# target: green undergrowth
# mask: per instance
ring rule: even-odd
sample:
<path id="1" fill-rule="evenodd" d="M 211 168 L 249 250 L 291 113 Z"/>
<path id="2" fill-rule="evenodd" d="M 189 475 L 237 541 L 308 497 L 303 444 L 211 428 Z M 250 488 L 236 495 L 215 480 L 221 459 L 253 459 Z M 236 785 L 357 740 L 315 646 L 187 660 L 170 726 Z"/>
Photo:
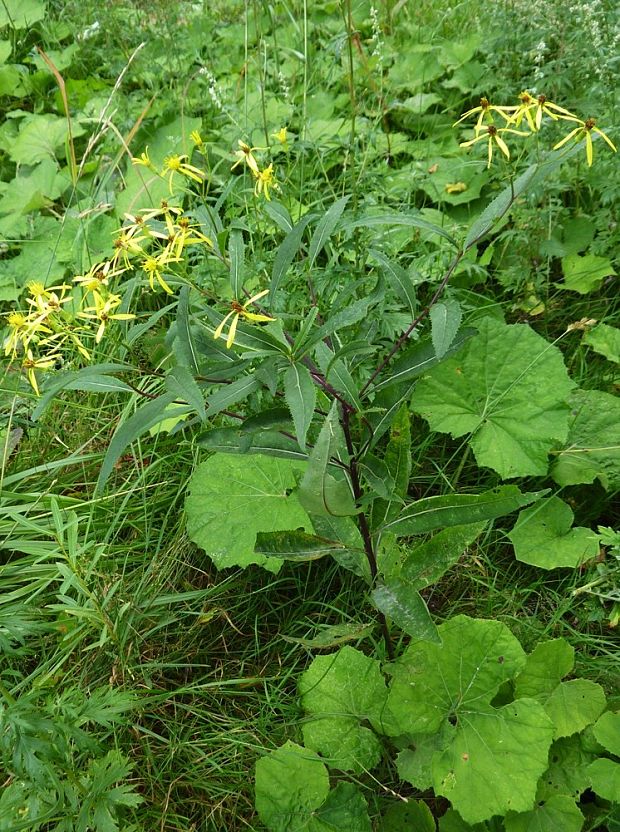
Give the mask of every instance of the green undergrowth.
<path id="1" fill-rule="evenodd" d="M 620 20 L 612 2 L 492 3 L 316 2 L 111 3 L 5 0 L 0 9 L 0 334 L 5 347 L 0 390 L 0 832 L 242 832 L 401 832 L 618 832 L 620 538 L 617 527 L 619 334 L 617 158 L 606 141 L 618 142 L 615 76 Z M 545 111 L 542 129 L 525 137 L 504 133 L 511 152 L 472 125 L 528 128 L 506 121 L 526 89 L 579 115 L 563 121 Z M 149 229 L 144 249 L 118 246 L 123 231 L 143 242 L 137 227 Z M 485 115 L 482 95 L 500 107 Z M 574 128 L 574 142 L 552 150 Z"/>

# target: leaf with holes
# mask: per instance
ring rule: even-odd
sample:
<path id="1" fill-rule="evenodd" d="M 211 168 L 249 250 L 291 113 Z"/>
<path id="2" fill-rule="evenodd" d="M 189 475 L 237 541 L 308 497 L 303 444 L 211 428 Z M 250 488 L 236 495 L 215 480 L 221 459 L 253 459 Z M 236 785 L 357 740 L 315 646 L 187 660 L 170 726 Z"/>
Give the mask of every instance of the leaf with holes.
<path id="1" fill-rule="evenodd" d="M 568 432 L 569 411 L 566 399 L 575 384 L 568 377 L 561 352 L 526 325 L 507 325 L 493 318 L 485 318 L 480 322 L 478 335 L 468 340 L 461 351 L 433 368 L 418 382 L 412 401 L 412 409 L 426 418 L 433 430 L 451 434 L 455 438 L 469 434 L 469 441 L 479 465 L 492 468 L 504 478 L 532 475 L 544 475 L 547 471 L 547 457 L 552 448 L 565 440 Z"/>
<path id="2" fill-rule="evenodd" d="M 187 527 L 190 538 L 207 552 L 218 568 L 258 564 L 276 573 L 282 564 L 281 559 L 254 553 L 257 533 L 299 529 L 312 532 L 311 524 L 295 493 L 296 479 L 303 471 L 303 465 L 289 460 L 259 456 L 247 457 L 216 453 L 197 467 L 188 485 L 189 495 L 186 500 Z"/>
<path id="3" fill-rule="evenodd" d="M 584 821 L 584 817 L 571 797 L 564 795 L 559 795 L 540 801 L 531 811 L 523 813 L 509 813 L 505 819 L 505 832 L 561 832 L 580 832 Z"/>
<path id="4" fill-rule="evenodd" d="M 604 710 L 606 703 L 605 694 L 601 686 L 587 679 L 573 679 L 568 681 L 560 683 L 551 694 L 545 704 L 545 710 L 555 725 L 554 739 L 570 736 L 581 731 L 596 720 Z"/>

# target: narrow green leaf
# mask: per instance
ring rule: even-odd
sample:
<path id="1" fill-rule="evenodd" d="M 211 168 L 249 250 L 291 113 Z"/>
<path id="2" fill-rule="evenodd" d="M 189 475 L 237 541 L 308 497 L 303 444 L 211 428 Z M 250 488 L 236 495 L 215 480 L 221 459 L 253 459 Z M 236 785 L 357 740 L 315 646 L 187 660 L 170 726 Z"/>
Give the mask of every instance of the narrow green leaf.
<path id="1" fill-rule="evenodd" d="M 262 431 L 252 434 L 241 434 L 239 430 L 231 427 L 214 429 L 202 433 L 197 440 L 199 445 L 210 450 L 233 454 L 262 454 L 275 457 L 304 461 L 308 459 L 307 454 L 303 453 L 296 442 L 283 434 L 276 431 Z"/>
<path id="2" fill-rule="evenodd" d="M 270 288 L 270 302 L 273 303 L 274 297 L 279 287 L 281 281 L 291 265 L 301 246 L 302 237 L 307 226 L 315 215 L 307 214 L 295 225 L 287 235 L 280 246 L 276 255 L 273 266 Z"/>
<path id="3" fill-rule="evenodd" d="M 268 201 L 264 201 L 262 207 L 265 212 L 281 230 L 287 233 L 291 231 L 293 227 L 293 223 L 289 212 L 283 204 L 276 200 Z"/>
<path id="4" fill-rule="evenodd" d="M 210 417 L 238 402 L 243 400 L 260 387 L 259 383 L 253 375 L 248 375 L 236 380 L 230 384 L 222 387 L 214 393 L 208 396 L 206 400 L 208 407 L 208 413 Z"/>
<path id="5" fill-rule="evenodd" d="M 178 364 L 170 371 L 166 377 L 166 386 L 176 397 L 186 402 L 199 414 L 201 421 L 206 421 L 206 408 L 203 394 L 191 372 L 186 368 Z"/>
<path id="6" fill-rule="evenodd" d="M 233 347 L 225 352 L 234 360 L 238 357 L 235 349 L 247 349 L 254 353 L 271 354 L 277 353 L 289 355 L 290 351 L 289 345 L 275 336 L 263 325 L 252 325 L 239 323 L 237 330 Z M 207 305 L 203 311 L 209 321 L 202 320 L 196 321 L 207 331 L 207 337 L 212 339 L 217 327 L 225 316 Z M 223 354 L 225 348 L 221 348 Z"/>
<path id="7" fill-rule="evenodd" d="M 299 645 L 309 649 L 324 649 L 339 646 L 351 641 L 357 641 L 369 637 L 373 632 L 376 626 L 374 622 L 366 625 L 358 622 L 349 622 L 351 623 L 323 626 L 316 635 L 310 638 L 298 638 L 282 635 L 281 638 L 285 641 Z"/>
<path id="8" fill-rule="evenodd" d="M 298 349 L 303 345 L 308 333 L 311 329 L 318 314 L 318 307 L 313 306 L 302 322 L 299 332 L 296 337 L 292 349 L 293 355 L 296 355 Z"/>
<path id="9" fill-rule="evenodd" d="M 338 330 L 352 325 L 365 318 L 372 301 L 371 297 L 367 297 L 356 301 L 333 315 L 307 339 L 303 346 L 302 354 L 306 354 L 308 350 L 320 341 L 328 337 Z"/>
<path id="10" fill-rule="evenodd" d="M 510 208 L 514 201 L 532 182 L 538 169 L 538 165 L 532 165 L 512 183 L 503 190 L 484 210 L 471 226 L 466 236 L 463 247 L 466 251 L 488 234 L 494 226 L 506 213 Z"/>
<path id="11" fill-rule="evenodd" d="M 458 331 L 462 318 L 462 313 L 461 308 L 457 301 L 451 300 L 447 300 L 440 303 L 435 304 L 431 307 L 430 314 L 432 329 L 432 340 L 437 358 L 440 359 L 445 355 L 452 344 Z"/>
<path id="12" fill-rule="evenodd" d="M 292 426 L 290 411 L 284 407 L 273 407 L 255 414 L 246 419 L 240 426 L 240 433 L 253 433 L 261 430 L 272 429 L 286 429 L 290 430 Z"/>
<path id="13" fill-rule="evenodd" d="M 516 485 L 505 485 L 480 494 L 455 494 L 436 496 L 417 501 L 404 508 L 399 517 L 386 524 L 383 529 L 399 536 L 416 535 L 451 526 L 474 522 L 491 520 L 510 513 L 537 500 L 547 492 L 543 491 L 522 493 Z"/>
<path id="14" fill-rule="evenodd" d="M 370 228 L 383 225 L 396 226 L 398 225 L 405 226 L 417 227 L 436 234 L 450 242 L 455 248 L 458 247 L 456 240 L 441 227 L 427 221 L 417 215 L 400 214 L 396 213 L 394 214 L 372 215 L 345 222 L 341 226 L 342 230 L 350 231 L 358 227 Z"/>
<path id="15" fill-rule="evenodd" d="M 358 388 L 353 379 L 344 361 L 335 357 L 333 351 L 323 342 L 319 342 L 315 348 L 318 363 L 329 384 L 336 390 L 343 395 L 347 401 L 361 411 L 363 407 L 359 397 Z"/>
<path id="16" fill-rule="evenodd" d="M 405 402 L 395 414 L 384 459 L 393 487 L 392 494 L 389 499 L 378 499 L 374 502 L 372 512 L 372 527 L 377 528 L 384 525 L 399 514 L 407 494 L 411 469 L 411 445 L 410 414 L 407 406 Z"/>
<path id="17" fill-rule="evenodd" d="M 390 387 L 379 392 L 375 397 L 373 403 L 377 411 L 368 413 L 367 418 L 372 428 L 372 433 L 369 445 L 369 451 L 374 448 L 391 425 L 395 414 L 402 404 L 409 401 L 416 382 L 410 381 Z"/>
<path id="18" fill-rule="evenodd" d="M 543 162 L 530 167 L 499 194 L 485 209 L 471 226 L 466 236 L 462 249 L 466 251 L 476 244 L 488 234 L 496 224 L 508 211 L 516 199 L 534 183 L 539 181 L 551 173 L 580 149 L 579 144 L 568 150 L 551 152 Z"/>
<path id="19" fill-rule="evenodd" d="M 342 460 L 348 460 L 341 428 L 338 417 L 337 403 L 334 401 L 321 429 L 318 439 L 309 457 L 309 463 L 300 486 L 299 501 L 308 512 L 320 515 L 331 515 L 342 516 L 351 515 L 357 512 L 350 485 L 344 471 L 334 466 L 329 469 L 330 461 L 333 457 Z"/>
<path id="20" fill-rule="evenodd" d="M 316 560 L 332 553 L 336 550 L 345 548 L 339 541 L 328 540 L 305 532 L 293 530 L 264 533 L 259 532 L 256 537 L 255 552 L 262 555 L 277 557 L 286 560 L 299 562 Z"/>
<path id="21" fill-rule="evenodd" d="M 131 345 L 141 337 L 154 326 L 160 319 L 168 314 L 177 304 L 176 300 L 174 303 L 168 304 L 155 312 L 145 321 L 141 323 L 135 324 L 128 328 L 127 333 L 124 340 L 127 344 Z"/>
<path id="22" fill-rule="evenodd" d="M 415 316 L 418 303 L 415 289 L 407 272 L 398 264 L 389 260 L 383 253 L 371 249 L 369 253 L 380 265 L 391 287 L 404 306 L 408 307 L 412 320 Z"/>
<path id="23" fill-rule="evenodd" d="M 291 364 L 284 375 L 284 389 L 285 399 L 293 418 L 297 439 L 302 450 L 306 451 L 306 436 L 314 415 L 314 411 L 316 403 L 316 388 L 309 371 L 306 367 L 300 364 Z"/>
<path id="24" fill-rule="evenodd" d="M 232 293 L 234 298 L 240 298 L 243 287 L 244 272 L 245 247 L 242 230 L 234 227 L 230 229 L 229 246 L 230 274 L 230 282 Z"/>
<path id="25" fill-rule="evenodd" d="M 128 420 L 119 424 L 108 446 L 101 468 L 94 493 L 99 494 L 118 460 L 127 446 L 150 428 L 165 418 L 165 409 L 176 399 L 176 394 L 172 392 L 166 392 L 138 409 Z"/>
<path id="26" fill-rule="evenodd" d="M 312 269 L 319 254 L 334 231 L 347 204 L 352 195 L 346 195 L 332 204 L 325 214 L 319 221 L 310 242 L 308 256 L 308 270 Z"/>
<path id="27" fill-rule="evenodd" d="M 414 639 L 440 643 L 441 640 L 424 601 L 418 592 L 408 583 L 393 579 L 389 583 L 378 585 L 371 593 L 372 600 L 377 609 L 397 624 L 400 628 Z"/>
<path id="28" fill-rule="evenodd" d="M 56 374 L 47 381 L 37 404 L 31 416 L 32 421 L 37 421 L 48 405 L 62 389 L 93 389 L 102 392 L 132 390 L 130 386 L 108 374 L 134 369 L 129 366 L 118 363 L 107 363 L 89 366 L 77 371 L 68 371 Z M 92 382 L 92 388 L 81 386 Z"/>
<path id="29" fill-rule="evenodd" d="M 466 550 L 482 532 L 486 526 L 486 522 L 480 522 L 449 527 L 437 532 L 432 538 L 413 549 L 408 551 L 400 567 L 399 576 L 405 581 L 411 584 L 414 589 L 420 590 L 435 583 L 456 563 Z"/>
<path id="30" fill-rule="evenodd" d="M 402 382 L 418 377 L 440 362 L 435 347 L 430 338 L 424 338 L 404 352 L 398 360 L 388 366 L 384 375 L 380 376 L 378 381 L 373 388 L 375 392 Z M 458 351 L 472 336 L 476 335 L 476 329 L 468 327 L 457 333 L 451 344 L 442 357 L 447 357 Z"/>

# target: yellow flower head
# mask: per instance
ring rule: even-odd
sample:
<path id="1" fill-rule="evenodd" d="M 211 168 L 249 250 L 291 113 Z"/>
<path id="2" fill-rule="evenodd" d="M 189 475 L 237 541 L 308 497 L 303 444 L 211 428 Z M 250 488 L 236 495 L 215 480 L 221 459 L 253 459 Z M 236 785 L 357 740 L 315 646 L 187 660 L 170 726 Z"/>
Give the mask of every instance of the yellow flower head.
<path id="1" fill-rule="evenodd" d="M 494 144 L 496 144 L 507 159 L 510 159 L 510 152 L 508 147 L 500 134 L 510 133 L 522 136 L 526 136 L 530 134 L 507 128 L 498 128 L 493 125 L 487 125 L 482 132 L 473 139 L 465 142 L 460 143 L 460 147 L 468 147 L 480 141 L 487 140 L 488 144 L 488 169 L 491 165 Z"/>
<path id="2" fill-rule="evenodd" d="M 190 133 L 190 138 L 197 147 L 201 147 L 204 143 L 202 136 L 198 130 L 195 130 Z"/>
<path id="3" fill-rule="evenodd" d="M 584 121 L 573 116 L 570 120 L 578 122 L 578 127 L 574 128 L 571 132 L 556 144 L 553 149 L 558 149 L 568 142 L 571 138 L 575 138 L 575 141 L 580 141 L 585 138 L 586 155 L 588 166 L 591 166 L 593 161 L 593 145 L 592 132 L 599 134 L 608 145 L 614 153 L 616 148 L 607 135 L 597 127 L 595 119 L 589 118 Z"/>
<path id="4" fill-rule="evenodd" d="M 36 395 L 40 395 L 35 370 L 47 370 L 52 368 L 63 358 L 58 354 L 52 354 L 38 358 L 35 358 L 31 350 L 28 349 L 22 363 L 22 369 L 26 372 L 28 380 Z"/>
<path id="5" fill-rule="evenodd" d="M 283 127 L 272 135 L 282 146 L 286 147 L 287 141 L 287 128 Z"/>
<path id="6" fill-rule="evenodd" d="M 268 289 L 260 292 L 251 297 L 242 305 L 236 300 L 231 301 L 231 310 L 219 324 L 214 333 L 214 339 L 218 339 L 222 334 L 227 322 L 232 318 L 227 337 L 226 347 L 230 348 L 234 342 L 237 326 L 240 318 L 253 322 L 266 322 L 276 320 L 273 318 L 263 314 L 255 313 L 248 311 L 247 307 L 269 293 Z"/>
<path id="7" fill-rule="evenodd" d="M 247 165 L 255 176 L 259 174 L 259 167 L 253 153 L 261 148 L 251 147 L 241 140 L 238 140 L 239 150 L 235 151 L 234 155 L 237 161 L 232 165 L 231 170 L 233 170 L 242 164 L 247 164 Z"/>
<path id="8" fill-rule="evenodd" d="M 174 174 L 177 173 L 183 176 L 199 183 L 203 182 L 205 178 L 205 172 L 183 160 L 189 159 L 187 155 L 172 154 L 172 155 L 165 157 L 163 168 L 161 174 L 163 176 L 169 172 L 169 187 L 170 193 L 173 193 L 172 183 Z"/>
<path id="9" fill-rule="evenodd" d="M 510 106 L 499 106 L 491 104 L 487 98 L 483 96 L 480 100 L 479 105 L 465 112 L 452 126 L 456 126 L 472 115 L 479 114 L 474 128 L 477 135 L 481 131 L 485 120 L 493 124 L 493 114 L 494 112 L 501 116 L 506 123 L 510 123 L 511 119 L 510 112 L 517 108 Z"/>
<path id="10" fill-rule="evenodd" d="M 107 323 L 111 320 L 129 320 L 135 318 L 135 314 L 125 313 L 114 313 L 114 310 L 120 305 L 122 301 L 121 297 L 115 294 L 110 294 L 106 297 L 95 291 L 93 295 L 95 306 L 86 308 L 85 312 L 80 313 L 80 317 L 98 321 L 99 323 L 95 339 L 95 343 L 100 343 L 104 334 Z"/>
<path id="11" fill-rule="evenodd" d="M 132 157 L 132 163 L 135 165 L 147 167 L 149 169 L 155 171 L 155 167 L 150 158 L 147 147 L 138 157 Z"/>
<path id="12" fill-rule="evenodd" d="M 516 108 L 511 120 L 518 128 L 525 117 L 531 131 L 536 132 L 540 129 L 542 122 L 543 115 L 547 115 L 552 119 L 557 121 L 559 119 L 576 120 L 576 116 L 565 109 L 547 100 L 544 94 L 534 97 L 526 90 L 519 95 L 520 104 Z"/>
<path id="13" fill-rule="evenodd" d="M 279 187 L 273 173 L 273 164 L 270 164 L 267 168 L 254 174 L 256 182 L 254 191 L 256 196 L 259 196 L 262 192 L 269 202 L 271 198 L 269 192 L 270 188 L 278 189 Z"/>

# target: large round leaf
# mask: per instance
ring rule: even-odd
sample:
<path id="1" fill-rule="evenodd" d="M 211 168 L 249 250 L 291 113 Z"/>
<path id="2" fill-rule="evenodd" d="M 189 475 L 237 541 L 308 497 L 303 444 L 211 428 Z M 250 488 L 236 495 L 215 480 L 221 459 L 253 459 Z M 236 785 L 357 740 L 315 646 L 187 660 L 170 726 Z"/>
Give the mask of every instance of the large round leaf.
<path id="1" fill-rule="evenodd" d="M 507 325 L 493 318 L 485 318 L 479 325 L 479 334 L 468 340 L 459 353 L 431 369 L 418 383 L 412 401 L 413 409 L 427 419 L 432 429 L 458 437 L 470 434 L 469 441 L 479 465 L 491 467 L 504 478 L 547 474 L 547 457 L 550 451 L 565 440 L 568 430 L 569 410 L 565 400 L 575 384 L 569 379 L 560 351 L 526 325 Z"/>
<path id="2" fill-rule="evenodd" d="M 218 568 L 259 564 L 271 571 L 278 571 L 282 563 L 280 559 L 257 554 L 254 550 L 257 533 L 301 528 L 312 531 L 308 516 L 297 500 L 295 472 L 303 471 L 303 466 L 294 461 L 263 456 L 214 454 L 196 469 L 189 484 L 189 495 L 186 501 L 187 527 L 190 538 L 208 553 Z"/>
<path id="3" fill-rule="evenodd" d="M 378 763 L 381 755 L 381 746 L 376 734 L 362 723 L 369 722 L 378 730 L 382 729 L 387 691 L 378 661 L 346 645 L 336 653 L 317 657 L 301 677 L 299 684 L 303 707 L 309 718 L 303 725 L 304 745 L 320 753 L 331 767 L 360 773 L 373 767 Z"/>
<path id="4" fill-rule="evenodd" d="M 598 390 L 576 390 L 570 398 L 571 412 L 569 423 L 569 434 L 563 450 L 557 455 L 551 471 L 554 480 L 561 486 L 585 483 L 592 483 L 597 477 L 606 489 L 620 486 L 620 401 L 617 397 Z"/>
<path id="5" fill-rule="evenodd" d="M 585 561 L 596 556 L 599 550 L 598 537 L 591 529 L 584 527 L 572 528 L 573 514 L 571 508 L 558 497 L 551 497 L 521 511 L 516 524 L 508 535 L 514 547 L 516 557 L 520 561 L 546 569 L 561 567 L 576 567 Z"/>

